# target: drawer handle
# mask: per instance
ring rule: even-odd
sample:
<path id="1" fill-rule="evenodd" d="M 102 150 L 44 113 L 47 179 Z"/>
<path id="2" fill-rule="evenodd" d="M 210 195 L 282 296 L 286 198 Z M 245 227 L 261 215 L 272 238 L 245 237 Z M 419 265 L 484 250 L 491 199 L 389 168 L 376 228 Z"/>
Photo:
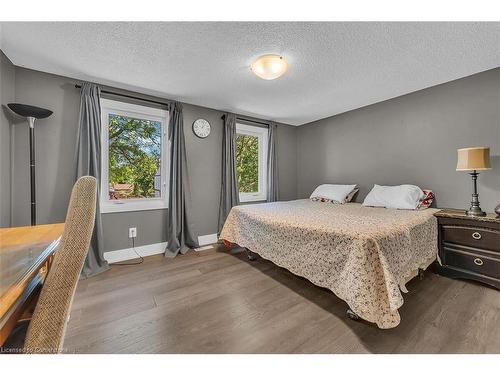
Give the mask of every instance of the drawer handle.
<path id="1" fill-rule="evenodd" d="M 482 266 L 483 265 L 483 261 L 479 258 L 475 258 L 474 261 L 475 264 L 479 266 Z"/>
<path id="2" fill-rule="evenodd" d="M 480 240 L 482 237 L 480 233 L 478 232 L 474 232 L 472 235 L 473 238 L 477 240 Z"/>

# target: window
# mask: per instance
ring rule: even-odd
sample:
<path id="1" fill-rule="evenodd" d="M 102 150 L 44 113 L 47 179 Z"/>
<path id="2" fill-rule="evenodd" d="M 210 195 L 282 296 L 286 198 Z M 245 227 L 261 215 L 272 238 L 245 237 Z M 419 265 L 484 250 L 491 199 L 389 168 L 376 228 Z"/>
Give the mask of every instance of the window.
<path id="1" fill-rule="evenodd" d="M 246 202 L 266 200 L 267 183 L 266 185 L 267 173 L 268 129 L 263 127 L 253 126 L 238 123 L 236 127 L 236 163 L 240 202 Z"/>
<path id="2" fill-rule="evenodd" d="M 168 112 L 164 110 L 105 99 L 101 99 L 102 127 L 101 154 L 102 158 L 101 177 L 101 212 L 116 212 L 166 208 L 168 200 L 167 184 L 168 162 L 168 146 L 166 134 L 168 121 Z"/>

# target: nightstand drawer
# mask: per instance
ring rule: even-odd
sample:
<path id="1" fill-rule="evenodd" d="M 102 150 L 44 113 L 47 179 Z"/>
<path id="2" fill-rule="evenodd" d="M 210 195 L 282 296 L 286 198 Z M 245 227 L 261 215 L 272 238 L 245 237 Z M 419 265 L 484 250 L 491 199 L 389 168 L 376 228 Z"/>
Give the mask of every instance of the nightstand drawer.
<path id="1" fill-rule="evenodd" d="M 444 247 L 445 254 L 444 255 L 446 265 L 456 267 L 460 269 L 474 272 L 478 274 L 484 275 L 496 278 L 500 278 L 500 257 L 499 259 L 481 254 L 476 253 L 469 251 L 454 249 L 448 247 Z"/>
<path id="2" fill-rule="evenodd" d="M 473 227 L 442 225 L 442 239 L 444 242 L 451 243 L 493 251 L 500 252 L 500 232 L 492 229 Z"/>

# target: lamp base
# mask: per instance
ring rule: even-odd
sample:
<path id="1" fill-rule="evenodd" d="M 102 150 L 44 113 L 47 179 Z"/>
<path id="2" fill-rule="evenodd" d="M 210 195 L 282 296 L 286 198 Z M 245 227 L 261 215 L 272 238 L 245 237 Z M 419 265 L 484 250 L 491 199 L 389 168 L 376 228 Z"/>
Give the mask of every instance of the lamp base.
<path id="1" fill-rule="evenodd" d="M 482 211 L 480 207 L 478 206 L 473 206 L 468 210 L 466 210 L 466 215 L 476 217 L 480 217 L 488 215 L 485 213 L 487 212 Z"/>
<path id="2" fill-rule="evenodd" d="M 482 211 L 479 205 L 479 197 L 477 189 L 477 180 L 479 173 L 475 170 L 473 170 L 470 174 L 472 178 L 473 184 L 473 190 L 471 204 L 470 208 L 466 212 L 467 216 L 479 217 L 486 216 L 486 212 Z"/>

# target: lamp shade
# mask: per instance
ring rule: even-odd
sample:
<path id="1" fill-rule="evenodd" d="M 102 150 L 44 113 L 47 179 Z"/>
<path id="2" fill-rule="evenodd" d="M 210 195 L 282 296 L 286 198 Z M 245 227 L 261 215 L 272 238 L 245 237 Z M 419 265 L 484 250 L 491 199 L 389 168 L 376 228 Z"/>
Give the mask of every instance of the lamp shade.
<path id="1" fill-rule="evenodd" d="M 37 119 L 41 119 L 49 117 L 53 112 L 50 110 L 34 106 L 24 104 L 14 103 L 10 103 L 6 105 L 12 110 L 12 111 L 21 116 L 26 117 L 33 117 Z"/>
<path id="2" fill-rule="evenodd" d="M 463 148 L 457 150 L 458 156 L 456 171 L 460 171 L 483 170 L 487 170 L 491 169 L 490 158 L 490 151 L 489 147 L 473 147 L 471 148 Z"/>

